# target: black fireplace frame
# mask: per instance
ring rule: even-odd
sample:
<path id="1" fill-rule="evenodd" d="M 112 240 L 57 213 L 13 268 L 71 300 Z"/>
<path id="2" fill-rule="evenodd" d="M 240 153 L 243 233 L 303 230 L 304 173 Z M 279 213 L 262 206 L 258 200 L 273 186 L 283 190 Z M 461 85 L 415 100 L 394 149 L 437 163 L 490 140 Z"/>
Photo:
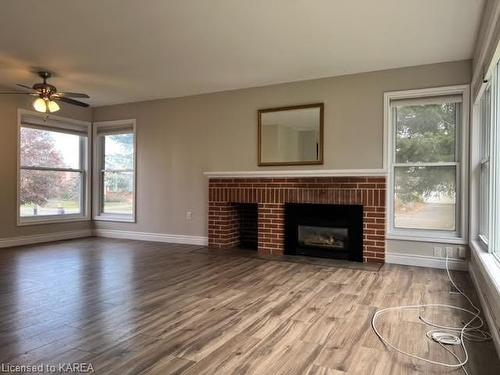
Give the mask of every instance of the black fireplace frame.
<path id="1" fill-rule="evenodd" d="M 343 205 L 319 204 L 285 203 L 285 254 L 310 256 L 328 258 L 347 259 L 352 261 L 363 262 L 363 205 Z M 300 246 L 298 240 L 298 229 L 299 225 L 347 228 L 349 239 L 345 249 L 332 251 L 320 247 L 308 246 Z"/>

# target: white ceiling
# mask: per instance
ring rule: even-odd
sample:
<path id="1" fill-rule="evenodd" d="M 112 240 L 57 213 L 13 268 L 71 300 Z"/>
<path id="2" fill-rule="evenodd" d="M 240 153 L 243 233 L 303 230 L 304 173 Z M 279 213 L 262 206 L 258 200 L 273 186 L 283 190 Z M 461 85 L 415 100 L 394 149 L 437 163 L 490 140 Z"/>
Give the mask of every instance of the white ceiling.
<path id="1" fill-rule="evenodd" d="M 79 1 L 57 0 L 3 0 L 0 9 L 0 81 L 11 88 L 16 83 L 34 84 L 35 78 L 29 71 L 34 67 L 43 67 L 54 71 L 59 75 L 52 82 L 61 90 L 86 92 L 93 98 L 89 101 L 93 106 L 204 93 L 322 77 L 471 58 L 484 0 L 157 0 L 95 0 Z"/>

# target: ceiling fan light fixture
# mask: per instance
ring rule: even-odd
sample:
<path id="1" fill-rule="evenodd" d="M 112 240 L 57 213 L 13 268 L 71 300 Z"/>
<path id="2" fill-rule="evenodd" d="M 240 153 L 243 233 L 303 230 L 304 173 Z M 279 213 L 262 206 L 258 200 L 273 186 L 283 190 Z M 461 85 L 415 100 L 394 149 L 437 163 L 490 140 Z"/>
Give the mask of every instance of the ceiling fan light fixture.
<path id="1" fill-rule="evenodd" d="M 17 86 L 22 87 L 24 91 L 23 92 L 15 91 L 12 92 L 8 91 L 6 92 L 0 91 L 0 94 L 22 94 L 35 96 L 36 98 L 32 104 L 34 109 L 38 112 L 45 113 L 50 113 L 60 111 L 60 105 L 55 101 L 60 101 L 65 103 L 82 107 L 89 107 L 89 104 L 73 99 L 76 98 L 83 98 L 87 99 L 91 98 L 87 94 L 74 92 L 58 92 L 56 87 L 46 82 L 51 76 L 51 72 L 41 71 L 38 73 L 39 77 L 43 79 L 43 83 L 37 83 L 32 86 L 21 84 L 17 84 Z"/>
<path id="2" fill-rule="evenodd" d="M 33 103 L 33 108 L 38 112 L 46 113 L 47 111 L 47 105 L 44 99 L 40 98 L 37 98 Z"/>
<path id="3" fill-rule="evenodd" d="M 45 104 L 47 104 L 47 108 L 50 113 L 56 112 L 60 110 L 60 107 L 57 102 L 50 100 Z"/>

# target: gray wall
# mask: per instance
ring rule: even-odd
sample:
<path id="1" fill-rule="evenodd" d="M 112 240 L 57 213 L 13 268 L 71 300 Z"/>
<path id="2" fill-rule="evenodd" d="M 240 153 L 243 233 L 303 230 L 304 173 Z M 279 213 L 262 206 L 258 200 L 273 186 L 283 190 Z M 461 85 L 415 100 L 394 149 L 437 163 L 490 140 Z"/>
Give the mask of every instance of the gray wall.
<path id="1" fill-rule="evenodd" d="M 0 238 L 6 238 L 55 232 L 79 230 L 92 228 L 90 221 L 82 222 L 63 223 L 23 226 L 16 226 L 17 212 L 17 190 L 17 108 L 32 109 L 31 105 L 33 98 L 29 96 L 13 95 L 2 95 L 0 99 L 0 127 L 2 136 L 0 138 L 0 174 L 1 178 L 0 189 Z M 57 115 L 86 121 L 91 121 L 92 113 L 91 109 L 84 109 L 66 105 Z"/>
<path id="2" fill-rule="evenodd" d="M 388 91 L 470 83 L 471 77 L 471 61 L 461 61 L 351 75 L 180 98 L 100 107 L 94 109 L 94 121 L 101 121 L 133 118 L 137 120 L 137 147 L 138 151 L 137 176 L 137 224 L 100 222 L 96 223 L 96 227 L 160 233 L 206 236 L 207 179 L 202 174 L 206 171 L 238 171 L 269 170 L 275 168 L 257 167 L 257 109 L 262 108 L 320 102 L 325 102 L 325 165 L 301 168 L 350 169 L 383 168 L 383 92 Z M 193 211 L 192 221 L 186 220 L 186 213 L 189 209 Z"/>

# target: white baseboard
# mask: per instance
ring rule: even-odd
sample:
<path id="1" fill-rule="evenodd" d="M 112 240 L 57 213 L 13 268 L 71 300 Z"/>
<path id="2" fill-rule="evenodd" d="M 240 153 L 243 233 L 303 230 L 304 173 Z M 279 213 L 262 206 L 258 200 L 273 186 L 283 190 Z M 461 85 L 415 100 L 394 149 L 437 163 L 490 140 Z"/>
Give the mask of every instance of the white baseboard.
<path id="1" fill-rule="evenodd" d="M 442 269 L 446 269 L 446 261 L 444 258 L 440 258 L 431 256 L 426 256 L 410 254 L 392 253 L 386 253 L 385 259 L 386 263 L 414 266 L 434 268 Z M 468 270 L 467 261 L 458 259 L 449 259 L 448 262 L 449 268 L 453 270 L 459 270 L 466 271 Z"/>
<path id="2" fill-rule="evenodd" d="M 48 242 L 70 239 L 86 237 L 92 236 L 93 234 L 91 229 L 86 230 L 68 231 L 40 234 L 36 235 L 22 236 L 6 238 L 0 238 L 0 248 L 27 245 Z"/>
<path id="3" fill-rule="evenodd" d="M 147 241 L 164 242 L 182 244 L 188 244 L 206 246 L 208 245 L 208 238 L 203 236 L 178 235 L 172 234 L 154 233 L 130 231 L 105 229 L 94 229 L 93 234 L 97 237 L 102 237 L 124 239 L 138 240 Z"/>
<path id="4" fill-rule="evenodd" d="M 102 237 L 148 241 L 165 242 L 183 244 L 188 244 L 206 246 L 208 245 L 208 238 L 203 236 L 197 236 L 181 235 L 157 233 L 139 232 L 118 230 L 102 229 L 69 231 L 49 233 L 34 235 L 5 238 L 0 238 L 0 248 L 4 248 L 48 242 L 94 236 L 98 237 Z"/>

